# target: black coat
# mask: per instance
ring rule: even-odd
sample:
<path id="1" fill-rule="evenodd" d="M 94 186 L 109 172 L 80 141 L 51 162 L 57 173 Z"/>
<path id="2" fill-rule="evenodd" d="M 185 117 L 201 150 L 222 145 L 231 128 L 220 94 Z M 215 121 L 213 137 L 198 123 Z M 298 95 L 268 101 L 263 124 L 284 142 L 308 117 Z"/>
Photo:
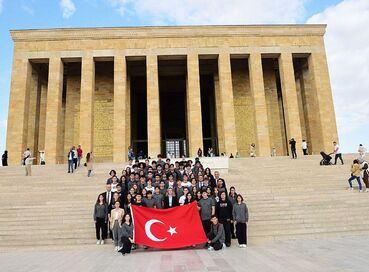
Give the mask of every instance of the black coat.
<path id="1" fill-rule="evenodd" d="M 174 207 L 179 206 L 178 200 L 176 196 L 171 197 L 173 198 L 172 201 L 172 206 L 170 207 L 169 204 L 169 198 L 170 197 L 166 196 L 164 198 L 164 206 L 165 210 L 167 208 L 171 208 Z"/>

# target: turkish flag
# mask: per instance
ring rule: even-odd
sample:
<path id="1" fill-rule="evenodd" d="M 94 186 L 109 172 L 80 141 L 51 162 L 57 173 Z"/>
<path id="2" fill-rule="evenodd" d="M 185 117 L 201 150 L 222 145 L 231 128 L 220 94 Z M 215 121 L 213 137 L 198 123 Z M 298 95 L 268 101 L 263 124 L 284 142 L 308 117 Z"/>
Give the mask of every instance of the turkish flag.
<path id="1" fill-rule="evenodd" d="M 207 242 L 207 239 L 203 229 L 197 206 L 197 201 L 190 204 L 163 210 L 159 209 L 149 208 L 131 205 L 134 228 L 134 239 L 135 243 L 156 248 L 179 248 Z"/>

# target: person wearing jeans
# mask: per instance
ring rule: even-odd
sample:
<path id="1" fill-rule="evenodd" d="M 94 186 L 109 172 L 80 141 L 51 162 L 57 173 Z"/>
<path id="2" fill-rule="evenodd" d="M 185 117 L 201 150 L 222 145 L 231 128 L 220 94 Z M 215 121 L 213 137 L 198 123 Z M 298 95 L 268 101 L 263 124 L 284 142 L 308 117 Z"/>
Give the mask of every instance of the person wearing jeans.
<path id="1" fill-rule="evenodd" d="M 72 172 L 73 174 L 73 164 L 74 154 L 73 149 L 70 149 L 70 150 L 68 154 L 68 173 Z"/>
<path id="2" fill-rule="evenodd" d="M 355 178 L 356 179 L 358 183 L 359 187 L 359 192 L 362 192 L 362 186 L 360 178 L 360 166 L 358 160 L 355 159 L 353 162 L 353 165 L 351 167 L 351 177 L 348 179 L 349 187 L 350 185 L 349 190 L 353 191 L 352 182 Z"/>

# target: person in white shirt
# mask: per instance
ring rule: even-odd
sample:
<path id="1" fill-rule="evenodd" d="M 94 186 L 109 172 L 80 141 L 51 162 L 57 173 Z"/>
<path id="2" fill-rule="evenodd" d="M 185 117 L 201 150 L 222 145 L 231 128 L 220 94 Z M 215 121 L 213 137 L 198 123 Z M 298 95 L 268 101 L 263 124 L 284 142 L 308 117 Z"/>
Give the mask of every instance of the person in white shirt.
<path id="1" fill-rule="evenodd" d="M 333 142 L 334 148 L 333 152 L 328 155 L 334 154 L 335 156 L 335 161 L 334 165 L 336 165 L 337 161 L 338 157 L 339 158 L 343 166 L 344 163 L 342 157 L 342 155 L 339 149 L 340 149 L 339 144 L 338 146 L 337 142 L 333 141 L 335 142 Z"/>
<path id="2" fill-rule="evenodd" d="M 29 148 L 27 148 L 27 149 L 23 154 L 23 164 L 25 165 L 26 175 L 27 176 L 31 176 L 31 168 L 33 161 L 36 158 L 33 158 Z"/>
<path id="3" fill-rule="evenodd" d="M 179 198 L 179 202 L 178 200 L 180 206 L 183 206 L 185 202 L 187 194 L 189 191 L 190 190 L 186 187 L 184 187 L 183 190 L 183 195 Z"/>
<path id="4" fill-rule="evenodd" d="M 306 140 L 302 140 L 301 149 L 302 147 L 303 153 L 304 155 L 308 155 L 307 147 L 307 143 Z"/>
<path id="5" fill-rule="evenodd" d="M 360 158 L 361 159 L 363 160 L 365 156 L 366 152 L 366 149 L 361 143 L 358 148 L 358 150 Z"/>

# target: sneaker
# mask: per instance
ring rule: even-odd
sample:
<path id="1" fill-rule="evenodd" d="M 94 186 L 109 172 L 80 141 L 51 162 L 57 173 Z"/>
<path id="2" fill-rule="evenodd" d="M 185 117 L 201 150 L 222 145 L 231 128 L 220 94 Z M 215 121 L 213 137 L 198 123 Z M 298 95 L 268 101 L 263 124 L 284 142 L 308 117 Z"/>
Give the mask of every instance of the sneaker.
<path id="1" fill-rule="evenodd" d="M 117 251 L 120 252 L 123 248 L 124 247 L 118 247 Z"/>
<path id="2" fill-rule="evenodd" d="M 241 244 L 240 243 L 239 248 L 243 248 L 243 245 Z"/>
<path id="3" fill-rule="evenodd" d="M 247 248 L 247 245 L 245 244 L 242 245 L 243 248 Z"/>
<path id="4" fill-rule="evenodd" d="M 103 241 L 105 240 L 101 240 L 101 243 L 99 244 L 104 245 L 105 242 Z"/>
<path id="5" fill-rule="evenodd" d="M 118 251 L 118 246 L 115 246 L 114 250 L 117 251 Z"/>
<path id="6" fill-rule="evenodd" d="M 363 192 L 361 191 L 363 190 L 359 190 L 359 193 Z"/>
<path id="7" fill-rule="evenodd" d="M 368 187 L 365 192 L 369 192 L 369 191 Z"/>
<path id="8" fill-rule="evenodd" d="M 209 246 L 208 249 L 208 251 L 214 251 L 214 248 L 211 246 Z"/>
<path id="9" fill-rule="evenodd" d="M 226 244 L 224 243 L 223 242 L 222 249 L 226 248 Z"/>
<path id="10" fill-rule="evenodd" d="M 99 245 L 100 245 L 100 240 L 97 240 L 96 244 Z"/>

